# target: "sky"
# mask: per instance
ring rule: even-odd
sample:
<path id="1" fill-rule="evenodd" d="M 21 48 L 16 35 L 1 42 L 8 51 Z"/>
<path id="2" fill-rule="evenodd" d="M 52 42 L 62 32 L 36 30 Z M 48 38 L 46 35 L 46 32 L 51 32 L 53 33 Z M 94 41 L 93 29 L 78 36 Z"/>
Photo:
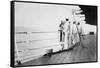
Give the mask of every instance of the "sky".
<path id="1" fill-rule="evenodd" d="M 61 22 L 62 19 L 63 21 L 66 17 L 70 17 L 70 18 L 72 17 L 71 10 L 72 8 L 79 9 L 79 7 L 74 5 L 62 5 L 48 4 L 28 3 L 16 2 L 15 5 L 15 27 L 17 31 L 34 31 L 32 32 L 41 31 L 57 31 L 59 27 L 59 25 Z M 93 25 L 97 25 L 97 8 L 94 6 L 84 6 L 80 5 L 80 7 L 83 11 L 83 15 L 84 13 L 86 17 L 86 23 Z"/>
<path id="2" fill-rule="evenodd" d="M 61 20 L 63 20 L 67 17 L 72 17 L 71 11 L 69 11 L 73 8 L 79 9 L 79 8 L 78 6 L 64 5 L 57 5 L 51 4 L 53 5 L 49 4 L 42 4 L 38 3 L 40 4 L 36 3 L 28 3 L 16 2 L 15 5 L 15 26 L 17 30 L 24 30 L 22 29 L 29 31 L 29 30 L 32 31 L 57 31 L 58 29 L 58 27 L 61 22 Z"/>

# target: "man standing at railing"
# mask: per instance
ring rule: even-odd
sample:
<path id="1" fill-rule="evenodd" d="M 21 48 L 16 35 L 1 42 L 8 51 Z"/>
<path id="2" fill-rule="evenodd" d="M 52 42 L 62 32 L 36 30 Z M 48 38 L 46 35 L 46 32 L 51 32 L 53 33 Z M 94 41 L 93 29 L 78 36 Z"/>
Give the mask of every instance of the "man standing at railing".
<path id="1" fill-rule="evenodd" d="M 73 42 L 72 40 L 73 45 L 74 45 L 79 42 L 79 35 L 76 22 L 74 20 L 73 24 L 72 28 L 73 27 L 72 32 L 72 36 Z"/>
<path id="2" fill-rule="evenodd" d="M 62 44 L 61 43 L 62 49 L 63 50 L 68 48 L 68 44 L 69 40 L 68 42 L 69 36 L 68 37 L 69 33 L 69 27 L 70 29 L 69 24 L 69 20 L 66 18 L 63 22 L 62 20 L 60 26 L 59 24 L 60 30 L 60 41 Z"/>
<path id="3" fill-rule="evenodd" d="M 66 22 L 62 21 L 61 20 L 61 24 L 59 26 L 60 30 L 59 28 L 60 34 L 60 40 L 62 48 L 63 51 L 64 48 L 64 44 L 63 44 L 65 36 L 65 33 L 63 32 L 64 28 L 64 23 Z"/>
<path id="4" fill-rule="evenodd" d="M 64 43 L 64 49 L 68 49 L 69 45 L 70 40 L 69 42 L 69 40 L 70 36 L 69 38 L 70 30 L 70 22 L 68 18 L 65 19 L 64 29 L 65 30 L 63 30 L 65 34 Z"/>
<path id="5" fill-rule="evenodd" d="M 64 26 L 64 22 L 62 20 L 61 23 L 59 26 L 60 30 L 59 28 L 60 34 L 60 42 L 64 41 L 63 40 L 62 37 Z"/>

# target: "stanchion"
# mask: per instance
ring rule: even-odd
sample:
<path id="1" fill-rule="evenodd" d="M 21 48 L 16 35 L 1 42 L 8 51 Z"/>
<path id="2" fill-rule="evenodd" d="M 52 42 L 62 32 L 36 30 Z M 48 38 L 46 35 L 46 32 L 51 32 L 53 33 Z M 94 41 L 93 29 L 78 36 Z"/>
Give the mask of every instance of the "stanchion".
<path id="1" fill-rule="evenodd" d="M 17 60 L 16 62 L 19 66 L 21 63 L 20 56 L 18 52 L 19 51 L 16 43 L 16 38 L 15 41 L 15 46 L 16 54 L 18 59 Z"/>

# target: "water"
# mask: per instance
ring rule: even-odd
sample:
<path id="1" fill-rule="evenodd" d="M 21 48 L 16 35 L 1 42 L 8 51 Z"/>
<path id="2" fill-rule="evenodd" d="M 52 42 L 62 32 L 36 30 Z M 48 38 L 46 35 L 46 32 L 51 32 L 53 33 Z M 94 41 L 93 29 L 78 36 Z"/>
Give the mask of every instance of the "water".
<path id="1" fill-rule="evenodd" d="M 41 53 L 47 52 L 45 51 L 49 48 L 55 48 L 57 46 L 59 49 L 58 45 L 59 41 L 59 36 L 58 32 L 49 32 L 51 33 L 47 32 L 49 33 L 35 33 L 21 34 L 15 34 L 15 37 L 17 49 L 19 51 L 17 51 L 19 54 L 20 58 L 24 59 L 22 58 L 28 58 L 30 56 L 35 56 Z M 15 56 L 18 56 L 16 53 Z"/>

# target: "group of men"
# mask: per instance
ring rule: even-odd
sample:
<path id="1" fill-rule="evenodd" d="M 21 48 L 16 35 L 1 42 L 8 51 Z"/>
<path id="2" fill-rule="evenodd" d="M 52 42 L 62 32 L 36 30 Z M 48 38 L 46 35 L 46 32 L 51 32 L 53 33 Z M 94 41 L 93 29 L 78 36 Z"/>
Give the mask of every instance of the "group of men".
<path id="1" fill-rule="evenodd" d="M 78 26 L 80 25 L 80 23 L 76 23 L 76 21 L 70 22 L 72 21 L 68 21 L 70 20 L 66 18 L 65 20 L 61 21 L 61 24 L 59 25 L 60 31 L 60 40 L 62 48 L 62 50 L 70 48 L 77 43 L 80 42 L 80 30 Z"/>

